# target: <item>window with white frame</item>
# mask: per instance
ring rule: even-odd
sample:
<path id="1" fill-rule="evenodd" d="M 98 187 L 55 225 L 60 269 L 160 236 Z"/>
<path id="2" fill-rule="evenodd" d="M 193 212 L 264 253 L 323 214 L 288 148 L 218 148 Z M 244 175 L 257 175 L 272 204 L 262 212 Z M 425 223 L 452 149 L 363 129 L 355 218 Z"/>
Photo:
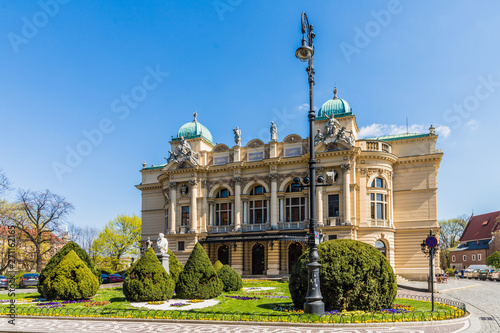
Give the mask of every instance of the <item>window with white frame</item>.
<path id="1" fill-rule="evenodd" d="M 472 254 L 472 261 L 475 261 L 476 259 L 476 255 L 474 254 Z"/>
<path id="2" fill-rule="evenodd" d="M 249 204 L 249 219 L 248 224 L 260 224 L 268 222 L 267 217 L 268 210 L 267 203 L 267 199 L 265 196 L 265 191 L 266 193 L 264 186 L 258 185 L 251 189 L 249 193 L 250 197 Z"/>
<path id="3" fill-rule="evenodd" d="M 285 198 L 285 222 L 298 222 L 305 221 L 306 217 L 306 199 L 300 188 L 291 184 L 286 188 L 286 192 L 289 193 Z"/>
<path id="4" fill-rule="evenodd" d="M 480 261 L 481 259 L 481 254 L 477 254 L 477 260 Z"/>
<path id="5" fill-rule="evenodd" d="M 227 226 L 232 224 L 232 204 L 229 200 L 229 191 L 226 189 L 222 189 L 217 192 L 216 196 L 215 207 L 215 212 L 213 224 L 215 226 Z"/>
<path id="6" fill-rule="evenodd" d="M 463 255 L 463 261 L 467 261 L 467 256 L 465 255 Z"/>
<path id="7" fill-rule="evenodd" d="M 389 216 L 388 198 L 386 182 L 383 178 L 378 177 L 373 179 L 371 183 L 369 188 L 370 202 L 370 215 L 372 220 L 376 220 L 389 221 Z"/>
<path id="8" fill-rule="evenodd" d="M 452 262 L 455 262 L 456 260 L 456 258 L 454 254 L 452 257 Z"/>

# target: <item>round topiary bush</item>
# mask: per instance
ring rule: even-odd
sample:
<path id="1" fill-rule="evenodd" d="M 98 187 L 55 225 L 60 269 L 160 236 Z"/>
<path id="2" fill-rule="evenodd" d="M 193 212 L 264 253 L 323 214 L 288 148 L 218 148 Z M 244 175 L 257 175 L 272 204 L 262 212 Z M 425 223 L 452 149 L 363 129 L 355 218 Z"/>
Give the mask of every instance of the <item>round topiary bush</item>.
<path id="1" fill-rule="evenodd" d="M 61 248 L 49 261 L 45 267 L 40 273 L 38 284 L 38 291 L 43 297 L 47 298 L 47 296 L 43 294 L 42 286 L 45 280 L 49 275 L 53 269 L 57 266 L 68 253 L 73 250 L 78 256 L 87 266 L 92 272 L 100 284 L 100 277 L 101 273 L 99 269 L 88 255 L 76 242 L 70 241 Z"/>
<path id="2" fill-rule="evenodd" d="M 173 278 L 167 273 L 154 252 L 152 248 L 149 248 L 137 262 L 127 271 L 123 284 L 123 293 L 128 301 L 162 301 L 169 300 L 173 296 L 175 284 Z"/>
<path id="3" fill-rule="evenodd" d="M 214 268 L 217 273 L 223 266 L 224 266 L 218 259 L 213 265 Z"/>
<path id="4" fill-rule="evenodd" d="M 99 281 L 87 266 L 73 250 L 71 250 L 50 273 L 46 278 L 42 286 L 43 294 L 49 299 L 71 300 L 82 299 L 87 299 L 95 295 L 99 287 Z"/>
<path id="5" fill-rule="evenodd" d="M 177 284 L 179 277 L 180 273 L 182 272 L 184 268 L 182 264 L 177 258 L 173 252 L 169 249 L 168 252 L 169 256 L 169 272 L 171 276 L 174 280 L 175 284 Z"/>
<path id="6" fill-rule="evenodd" d="M 372 246 L 362 242 L 353 240 L 332 240 L 319 244 L 318 249 L 320 268 L 320 286 L 326 311 L 337 310 L 343 310 L 352 311 L 356 310 L 373 311 L 392 307 L 397 292 L 396 277 L 387 259 L 376 249 Z M 308 271 L 306 265 L 309 261 L 308 256 L 308 249 L 299 259 L 292 270 L 289 287 L 292 299 L 296 307 L 303 308 L 307 291 Z"/>
<path id="7" fill-rule="evenodd" d="M 239 291 L 242 287 L 242 279 L 241 277 L 231 266 L 227 265 L 223 265 L 223 267 L 217 271 L 217 274 L 223 283 L 224 286 L 223 289 L 224 292 L 235 291 Z"/>
<path id="8" fill-rule="evenodd" d="M 180 298 L 189 299 L 208 299 L 216 297 L 222 293 L 223 285 L 211 263 L 206 253 L 201 245 L 197 242 L 182 272 L 179 277 L 179 281 L 176 287 L 176 293 Z"/>

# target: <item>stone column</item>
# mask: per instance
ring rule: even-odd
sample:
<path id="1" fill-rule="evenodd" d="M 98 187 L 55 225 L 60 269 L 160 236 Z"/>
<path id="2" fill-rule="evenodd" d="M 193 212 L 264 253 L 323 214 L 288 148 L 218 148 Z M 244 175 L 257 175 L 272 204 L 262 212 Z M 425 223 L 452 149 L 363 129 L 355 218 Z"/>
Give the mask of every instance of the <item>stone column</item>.
<path id="1" fill-rule="evenodd" d="M 233 179 L 235 183 L 235 193 L 234 212 L 234 231 L 241 231 L 241 177 L 237 176 L 236 175 Z"/>
<path id="2" fill-rule="evenodd" d="M 323 211 L 324 213 L 323 200 L 323 187 L 317 187 L 316 190 L 316 197 L 317 201 L 316 205 L 317 213 L 317 220 L 318 226 L 324 226 Z"/>
<path id="3" fill-rule="evenodd" d="M 343 175 L 343 179 L 344 201 L 344 208 L 345 206 L 344 215 L 344 222 L 348 224 L 350 224 L 351 216 L 350 195 L 350 172 L 351 164 L 347 163 L 342 165 Z"/>
<path id="4" fill-rule="evenodd" d="M 278 242 L 270 242 L 268 243 L 267 254 L 267 264 L 268 262 L 266 275 L 271 276 L 279 275 L 279 247 L 280 243 Z"/>
<path id="5" fill-rule="evenodd" d="M 270 202 L 271 222 L 271 229 L 273 230 L 277 230 L 278 228 L 278 208 L 277 187 L 277 182 L 278 174 L 274 173 L 272 173 L 271 175 L 270 173 L 271 183 L 271 198 Z"/>
<path id="6" fill-rule="evenodd" d="M 215 204 L 211 203 L 209 205 L 209 224 L 210 226 L 214 226 L 214 205 Z"/>
<path id="7" fill-rule="evenodd" d="M 271 141 L 270 143 L 269 141 L 270 154 L 270 158 L 274 158 L 278 157 L 278 145 L 277 141 Z"/>
<path id="8" fill-rule="evenodd" d="M 240 162 L 241 160 L 241 147 L 237 145 L 233 147 L 233 158 L 234 162 Z"/>
<path id="9" fill-rule="evenodd" d="M 248 224 L 248 199 L 243 199 L 243 224 Z"/>
<path id="10" fill-rule="evenodd" d="M 243 244 L 236 244 L 232 246 L 231 253 L 231 267 L 238 272 L 241 276 L 243 273 L 243 248 L 244 250 Z"/>
<path id="11" fill-rule="evenodd" d="M 198 224 L 197 203 L 197 186 L 198 182 L 195 178 L 189 181 L 189 182 L 191 186 L 191 198 L 190 219 L 190 233 L 197 233 L 198 231 Z"/>
<path id="12" fill-rule="evenodd" d="M 208 190 L 207 181 L 202 181 L 203 202 L 203 215 L 201 228 L 201 232 L 207 233 L 207 226 L 209 217 L 208 212 L 209 208 L 208 207 L 208 203 L 207 199 L 208 195 Z"/>
<path id="13" fill-rule="evenodd" d="M 169 234 L 175 234 L 176 232 L 176 197 L 177 183 L 175 182 L 171 182 L 169 183 L 170 189 L 170 193 L 169 214 Z"/>
<path id="14" fill-rule="evenodd" d="M 280 197 L 279 200 L 280 205 L 279 209 L 280 207 L 279 218 L 279 222 L 284 222 L 284 197 Z"/>

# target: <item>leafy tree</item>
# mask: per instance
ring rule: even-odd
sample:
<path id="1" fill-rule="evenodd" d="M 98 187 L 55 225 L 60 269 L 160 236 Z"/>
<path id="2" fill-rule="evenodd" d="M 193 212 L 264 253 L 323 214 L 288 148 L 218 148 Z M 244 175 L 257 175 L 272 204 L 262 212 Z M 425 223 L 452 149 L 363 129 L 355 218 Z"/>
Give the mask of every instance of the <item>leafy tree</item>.
<path id="1" fill-rule="evenodd" d="M 179 297 L 186 299 L 208 299 L 216 297 L 222 293 L 223 285 L 211 263 L 209 258 L 201 245 L 197 242 L 182 272 L 179 277 L 179 280 L 176 286 L 176 292 Z"/>
<path id="2" fill-rule="evenodd" d="M 100 255 L 103 257 L 111 257 L 119 261 L 124 255 L 134 255 L 139 253 L 139 247 L 141 235 L 141 218 L 136 215 L 130 216 L 123 214 L 108 223 L 105 227 L 99 234 L 93 243 L 91 248 L 93 253 L 96 255 Z M 117 266 L 113 269 L 117 270 Z"/>
<path id="3" fill-rule="evenodd" d="M 46 297 L 43 293 L 42 285 L 44 284 L 44 281 L 52 272 L 66 256 L 69 252 L 74 251 L 78 256 L 87 266 L 97 279 L 99 283 L 100 279 L 100 274 L 101 274 L 99 269 L 88 255 L 79 245 L 74 242 L 70 241 L 61 248 L 49 261 L 43 270 L 41 271 L 38 282 L 38 289 L 39 293 Z"/>
<path id="4" fill-rule="evenodd" d="M 78 299 L 87 299 L 95 295 L 99 287 L 99 281 L 87 266 L 73 250 L 70 250 L 64 257 L 43 282 L 42 287 L 43 291 L 43 295 L 49 299 L 75 300 Z"/>
<path id="5" fill-rule="evenodd" d="M 500 252 L 497 251 L 495 252 L 486 258 L 486 263 L 489 267 L 490 266 L 497 268 L 500 268 Z"/>
<path id="6" fill-rule="evenodd" d="M 391 308 L 397 293 L 396 277 L 387 259 L 375 247 L 359 241 L 343 239 L 323 242 L 318 247 L 318 251 L 320 267 L 320 286 L 326 311 L 337 310 L 359 310 L 370 311 Z M 309 251 L 307 250 L 299 259 L 292 270 L 289 287 L 292 299 L 296 307 L 303 308 L 307 291 L 308 279 L 308 271 L 307 267 Z"/>
<path id="7" fill-rule="evenodd" d="M 439 233 L 439 241 L 441 249 L 446 249 L 451 248 L 457 246 L 460 238 L 467 224 L 468 218 L 464 215 L 455 218 L 439 221 L 440 232 Z"/>
<path id="8" fill-rule="evenodd" d="M 152 248 L 149 248 L 137 262 L 126 272 L 123 287 L 123 292 L 128 301 L 164 301 L 172 298 L 174 291 L 175 284 L 173 278 L 167 273 L 154 252 Z"/>
<path id="9" fill-rule="evenodd" d="M 47 190 L 43 192 L 35 192 L 28 190 L 19 190 L 18 199 L 13 209 L 7 217 L 8 223 L 18 229 L 26 242 L 33 245 L 34 250 L 33 255 L 36 266 L 36 271 L 39 272 L 42 270 L 44 256 L 53 251 L 54 244 L 58 239 L 55 238 L 54 233 L 59 233 L 61 223 L 73 209 L 73 205 L 65 200 L 65 198 Z"/>

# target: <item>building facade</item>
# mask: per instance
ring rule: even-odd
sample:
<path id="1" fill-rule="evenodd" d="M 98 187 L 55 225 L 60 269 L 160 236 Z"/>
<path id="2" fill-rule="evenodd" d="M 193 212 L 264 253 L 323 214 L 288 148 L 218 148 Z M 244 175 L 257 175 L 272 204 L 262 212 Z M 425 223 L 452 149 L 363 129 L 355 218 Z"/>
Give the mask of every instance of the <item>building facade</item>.
<path id="1" fill-rule="evenodd" d="M 467 268 L 472 265 L 486 265 L 486 258 L 496 250 L 495 245 L 495 234 L 500 231 L 500 211 L 483 214 L 475 216 L 471 216 L 456 248 L 450 251 L 450 267 L 460 270 Z"/>
<path id="2" fill-rule="evenodd" d="M 198 121 L 196 111 L 193 121 L 182 126 L 171 142 L 170 154 L 166 164 L 154 166 L 143 164 L 141 184 L 136 186 L 142 193 L 142 241 L 157 239 L 159 233 L 165 233 L 170 248 L 182 263 L 186 262 L 195 244 L 201 242 L 213 263 L 217 260 L 230 265 L 244 276 L 260 275 L 277 276 L 289 274 L 292 266 L 305 249 L 308 226 L 308 188 L 294 185 L 293 179 L 308 177 L 308 139 L 290 133 L 279 142 L 275 124 L 271 123 L 269 143 L 253 138 L 244 147 L 241 143 L 241 129 L 234 128 L 235 145 L 215 144 L 209 130 Z M 318 112 L 315 124 L 315 151 L 317 163 L 317 176 L 322 176 L 331 186 L 317 187 L 317 220 L 322 239 L 354 239 L 373 245 L 385 255 L 398 275 L 415 279 L 426 279 L 428 272 L 428 261 L 419 248 L 431 228 L 437 231 L 437 173 L 443 153 L 435 148 L 437 137 L 432 126 L 426 134 L 409 134 L 359 139 L 356 119 L 346 101 L 337 97 L 335 88 L 334 98 L 325 102 Z"/>

